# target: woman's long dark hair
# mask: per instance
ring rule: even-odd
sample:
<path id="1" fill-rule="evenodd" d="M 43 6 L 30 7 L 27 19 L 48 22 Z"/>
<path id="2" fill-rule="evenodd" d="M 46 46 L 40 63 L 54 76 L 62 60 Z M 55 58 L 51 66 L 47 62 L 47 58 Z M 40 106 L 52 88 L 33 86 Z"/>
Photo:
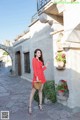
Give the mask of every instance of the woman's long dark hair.
<path id="1" fill-rule="evenodd" d="M 36 57 L 37 50 L 38 51 L 40 51 L 41 53 L 41 57 L 39 57 L 39 59 L 43 64 L 44 66 L 43 54 L 42 56 L 42 51 L 40 49 L 36 49 L 34 52 L 34 57 Z"/>

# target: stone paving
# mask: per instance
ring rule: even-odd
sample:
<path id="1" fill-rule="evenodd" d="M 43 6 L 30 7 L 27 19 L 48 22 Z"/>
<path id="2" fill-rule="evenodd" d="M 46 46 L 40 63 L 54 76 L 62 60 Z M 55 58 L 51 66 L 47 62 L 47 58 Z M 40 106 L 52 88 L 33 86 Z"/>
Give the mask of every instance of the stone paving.
<path id="1" fill-rule="evenodd" d="M 56 103 L 52 104 L 54 103 L 47 103 L 43 105 L 43 111 L 41 111 L 39 110 L 36 102 L 34 100 L 33 103 L 33 111 L 32 115 L 29 115 L 28 112 L 28 108 L 29 96 L 31 88 L 31 83 L 25 80 L 20 78 L 21 77 L 11 76 L 9 74 L 5 74 L 5 71 L 4 73 L 0 71 L 0 111 L 9 111 L 10 116 L 10 120 L 80 120 L 80 113 L 72 113 L 72 111 L 68 108 L 60 104 Z"/>

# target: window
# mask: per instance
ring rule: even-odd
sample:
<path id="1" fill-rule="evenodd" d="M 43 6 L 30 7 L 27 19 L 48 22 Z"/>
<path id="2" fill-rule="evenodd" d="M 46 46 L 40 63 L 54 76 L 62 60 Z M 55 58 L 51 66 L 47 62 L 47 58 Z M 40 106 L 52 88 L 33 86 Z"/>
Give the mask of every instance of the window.
<path id="1" fill-rule="evenodd" d="M 24 69 L 25 73 L 30 73 L 30 54 L 31 53 L 27 52 L 25 53 L 24 54 Z"/>

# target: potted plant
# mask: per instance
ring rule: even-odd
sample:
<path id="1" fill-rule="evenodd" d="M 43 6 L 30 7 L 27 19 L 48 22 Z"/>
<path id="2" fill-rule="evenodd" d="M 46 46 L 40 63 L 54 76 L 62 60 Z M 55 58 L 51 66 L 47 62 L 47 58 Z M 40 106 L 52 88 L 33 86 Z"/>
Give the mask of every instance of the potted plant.
<path id="1" fill-rule="evenodd" d="M 57 52 L 56 56 L 57 66 L 58 64 L 57 68 L 59 69 L 63 69 L 65 67 L 66 61 L 66 54 L 63 52 Z"/>
<path id="2" fill-rule="evenodd" d="M 56 87 L 56 91 L 59 96 L 63 96 L 68 94 L 69 91 L 68 90 L 67 82 L 65 80 L 61 80 L 57 86 Z"/>

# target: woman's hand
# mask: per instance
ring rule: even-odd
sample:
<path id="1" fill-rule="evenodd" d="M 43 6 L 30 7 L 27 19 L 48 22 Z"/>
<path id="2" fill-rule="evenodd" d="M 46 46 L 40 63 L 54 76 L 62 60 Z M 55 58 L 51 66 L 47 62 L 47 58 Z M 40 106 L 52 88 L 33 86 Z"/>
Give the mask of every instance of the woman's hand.
<path id="1" fill-rule="evenodd" d="M 49 63 L 48 61 L 45 65 L 47 68 L 49 64 Z"/>
<path id="2" fill-rule="evenodd" d="M 39 81 L 38 77 L 37 75 L 36 79 L 37 83 Z"/>

